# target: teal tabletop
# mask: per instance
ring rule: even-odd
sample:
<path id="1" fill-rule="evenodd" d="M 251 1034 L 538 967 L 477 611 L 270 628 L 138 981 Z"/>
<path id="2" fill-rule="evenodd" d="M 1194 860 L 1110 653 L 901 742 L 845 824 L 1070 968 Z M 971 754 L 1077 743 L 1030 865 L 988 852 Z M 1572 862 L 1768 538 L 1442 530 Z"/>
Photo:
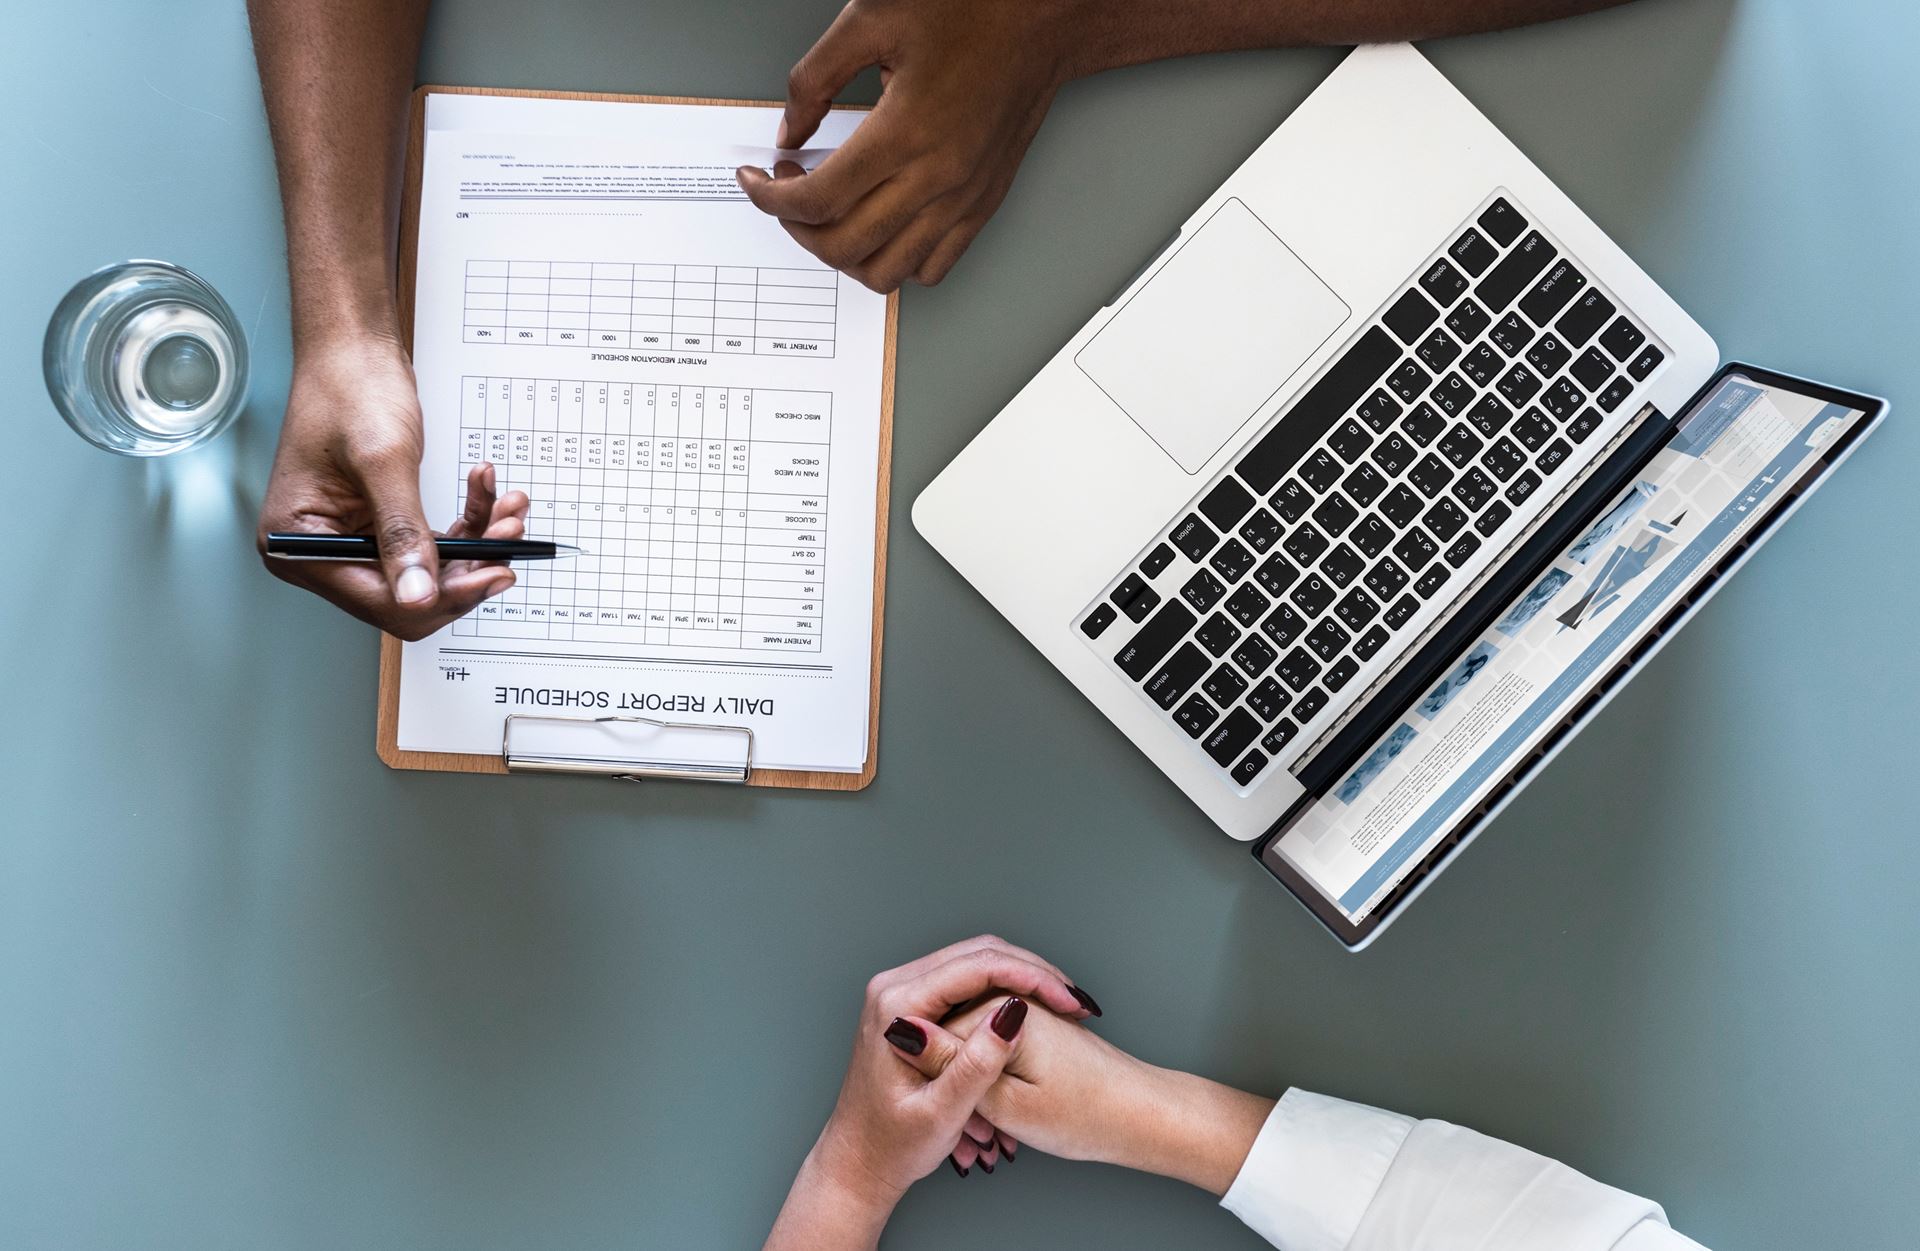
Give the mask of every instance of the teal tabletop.
<path id="1" fill-rule="evenodd" d="M 1428 54 L 1716 337 L 1726 355 L 1892 397 L 1887 424 L 1372 950 L 1350 956 L 1156 772 L 913 533 L 906 511 L 917 493 L 1166 235 L 1337 63 L 1337 50 L 1271 51 L 1158 64 L 1074 84 L 1062 94 L 1004 208 L 947 284 L 902 299 L 889 608 L 878 781 L 858 795 L 392 773 L 374 757 L 375 634 L 262 572 L 250 537 L 289 382 L 288 291 L 271 153 L 241 4 L 104 0 L 15 11 L 0 72 L 0 362 L 14 546 L 0 595 L 0 1245 L 8 1248 L 737 1247 L 756 1246 L 835 1094 L 865 977 L 951 939 L 990 929 L 1050 955 L 1102 999 L 1106 1037 L 1148 1058 L 1275 1094 L 1293 1085 L 1474 1125 L 1658 1201 L 1706 1246 L 1761 1251 L 1910 1246 L 1920 1219 L 1920 1009 L 1916 739 L 1920 433 L 1903 406 L 1920 396 L 1920 9 L 1894 0 L 1650 0 L 1548 27 L 1430 44 Z M 253 398 L 235 430 L 167 463 L 99 453 L 61 424 L 40 381 L 40 336 L 59 296 L 89 269 L 134 255 L 183 263 L 224 292 L 253 344 Z M 430 25 L 422 81 L 767 98 L 836 10 L 832 0 L 738 4 L 442 0 Z M 889 1246 L 1254 1247 L 1259 1241 L 1197 1190 L 1026 1153 L 994 1177 L 934 1175 L 902 1204 Z"/>

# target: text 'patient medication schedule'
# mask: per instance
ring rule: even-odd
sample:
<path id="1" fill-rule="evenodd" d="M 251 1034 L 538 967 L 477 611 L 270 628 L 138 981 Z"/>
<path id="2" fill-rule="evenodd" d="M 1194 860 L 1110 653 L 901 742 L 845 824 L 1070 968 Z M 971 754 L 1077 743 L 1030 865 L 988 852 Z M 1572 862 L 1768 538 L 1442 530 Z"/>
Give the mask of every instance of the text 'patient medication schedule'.
<path id="1" fill-rule="evenodd" d="M 507 715 L 631 716 L 751 728 L 756 767 L 857 772 L 867 757 L 887 300 L 820 264 L 739 192 L 732 172 L 740 163 L 771 164 L 778 109 L 435 94 L 426 97 L 413 352 L 426 430 L 421 484 L 427 514 L 438 521 L 461 514 L 469 471 L 492 462 L 500 489 L 530 496 L 529 535 L 585 548 L 579 560 L 517 569 L 517 585 L 435 635 L 404 647 L 398 738 L 402 750 L 498 754 Z M 831 149 L 850 134 L 860 115 L 832 113 L 816 142 Z"/>

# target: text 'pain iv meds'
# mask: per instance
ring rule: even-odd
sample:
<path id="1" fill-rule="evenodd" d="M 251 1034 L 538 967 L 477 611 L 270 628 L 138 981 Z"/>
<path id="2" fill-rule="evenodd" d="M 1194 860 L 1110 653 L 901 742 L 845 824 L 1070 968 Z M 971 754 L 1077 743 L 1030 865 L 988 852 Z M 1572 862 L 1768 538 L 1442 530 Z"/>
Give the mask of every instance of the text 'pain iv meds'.
<path id="1" fill-rule="evenodd" d="M 213 288 L 191 272 L 166 262 L 134 260 L 100 269 L 77 284 L 60 303 L 48 326 L 42 364 L 50 395 L 71 428 L 96 446 L 124 455 L 155 456 L 183 451 L 212 439 L 230 425 L 245 404 L 249 359 L 244 337 L 229 306 Z"/>

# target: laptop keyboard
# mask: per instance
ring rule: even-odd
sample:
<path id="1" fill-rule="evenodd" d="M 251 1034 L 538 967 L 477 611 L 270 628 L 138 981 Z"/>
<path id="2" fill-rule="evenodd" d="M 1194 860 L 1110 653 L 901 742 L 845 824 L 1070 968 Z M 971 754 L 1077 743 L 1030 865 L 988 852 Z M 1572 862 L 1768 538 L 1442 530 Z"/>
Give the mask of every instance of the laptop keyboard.
<path id="1" fill-rule="evenodd" d="M 1512 519 L 1529 519 L 1606 440 L 1593 437 L 1666 359 L 1642 326 L 1504 195 L 1496 194 L 1384 308 L 1333 364 L 1078 617 L 1080 632 L 1239 787 L 1252 787 L 1274 761 L 1295 759 L 1363 688 L 1354 684 L 1370 662 L 1403 651 L 1425 604 L 1457 595 L 1492 554 L 1475 557 Z"/>

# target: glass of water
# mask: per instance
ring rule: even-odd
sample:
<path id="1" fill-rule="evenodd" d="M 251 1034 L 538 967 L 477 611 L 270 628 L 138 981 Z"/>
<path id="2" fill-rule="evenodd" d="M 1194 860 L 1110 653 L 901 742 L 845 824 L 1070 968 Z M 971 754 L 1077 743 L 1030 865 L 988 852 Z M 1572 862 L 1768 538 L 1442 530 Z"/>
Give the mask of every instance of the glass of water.
<path id="1" fill-rule="evenodd" d="M 186 450 L 214 438 L 231 424 L 245 403 L 248 381 L 248 353 L 244 336 L 228 304 L 210 285 L 188 270 L 162 261 L 132 260 L 98 270 L 81 281 L 62 299 L 49 324 L 43 350 L 43 369 L 49 392 L 67 423 L 86 440 L 106 450 L 132 456 L 161 456 Z"/>

